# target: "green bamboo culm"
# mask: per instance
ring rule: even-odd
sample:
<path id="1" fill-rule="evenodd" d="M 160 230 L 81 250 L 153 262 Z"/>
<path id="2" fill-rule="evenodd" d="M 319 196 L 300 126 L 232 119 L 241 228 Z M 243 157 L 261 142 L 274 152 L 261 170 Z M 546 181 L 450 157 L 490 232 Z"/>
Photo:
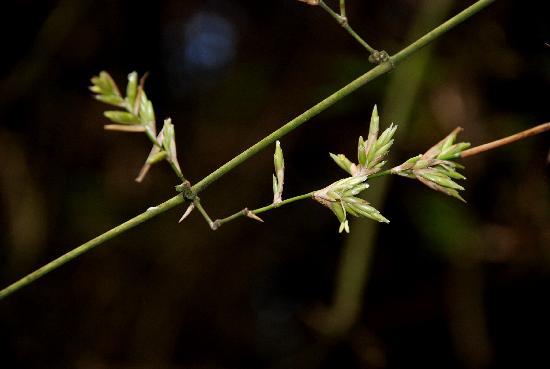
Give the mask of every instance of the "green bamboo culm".
<path id="1" fill-rule="evenodd" d="M 367 83 L 390 71 L 400 63 L 453 28 L 471 17 L 495 1 L 496 0 L 480 0 L 434 29 L 394 55 L 390 57 L 390 60 L 375 67 L 309 109 L 244 151 L 192 186 L 192 191 L 197 194 L 247 160 L 322 112 Z M 185 201 L 183 195 L 178 195 L 155 207 L 150 208 L 143 213 L 129 220 L 57 258 L 0 291 L 0 300 L 8 296 L 41 277 L 90 250 L 148 220 L 181 204 Z"/>

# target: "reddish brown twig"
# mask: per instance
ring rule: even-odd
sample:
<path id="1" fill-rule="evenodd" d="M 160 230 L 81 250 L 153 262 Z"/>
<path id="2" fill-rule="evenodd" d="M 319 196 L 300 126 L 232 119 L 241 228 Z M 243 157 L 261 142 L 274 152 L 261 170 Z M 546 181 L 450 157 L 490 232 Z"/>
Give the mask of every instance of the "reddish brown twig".
<path id="1" fill-rule="evenodd" d="M 547 122 L 526 130 L 510 136 L 491 142 L 471 148 L 462 152 L 460 156 L 462 158 L 473 156 L 481 153 L 487 151 L 521 140 L 531 136 L 539 134 L 544 132 L 550 130 L 550 122 Z"/>

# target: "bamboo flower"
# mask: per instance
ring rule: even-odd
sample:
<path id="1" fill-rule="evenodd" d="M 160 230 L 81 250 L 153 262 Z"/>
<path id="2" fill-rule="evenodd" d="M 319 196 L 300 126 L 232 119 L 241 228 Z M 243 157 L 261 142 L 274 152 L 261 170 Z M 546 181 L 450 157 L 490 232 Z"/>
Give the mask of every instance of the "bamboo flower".
<path id="1" fill-rule="evenodd" d="M 391 124 L 379 137 L 379 117 L 376 104 L 372 112 L 368 136 L 366 142 L 361 135 L 358 141 L 357 155 L 358 163 L 356 164 L 350 161 L 345 155 L 341 154 L 337 155 L 330 153 L 330 155 L 337 165 L 353 176 L 368 176 L 376 173 L 380 171 L 386 162 L 383 159 L 388 153 L 394 141 L 393 137 L 398 126 Z"/>
<path id="2" fill-rule="evenodd" d="M 321 190 L 317 191 L 313 194 L 313 198 L 320 203 L 332 210 L 340 222 L 339 232 L 345 231 L 349 234 L 349 223 L 347 217 L 348 214 L 358 217 L 366 217 L 380 222 L 389 223 L 389 220 L 384 217 L 378 210 L 373 207 L 366 201 L 356 196 L 370 186 L 364 182 L 368 179 L 366 175 L 350 177 L 337 181 Z"/>
<path id="3" fill-rule="evenodd" d="M 454 143 L 458 134 L 463 129 L 459 127 L 423 154 L 414 157 L 408 160 L 404 163 L 391 169 L 391 173 L 418 180 L 430 188 L 456 198 L 465 202 L 458 191 L 463 191 L 464 188 L 453 180 L 463 180 L 466 178 L 456 170 L 464 168 L 452 160 L 460 157 L 461 153 L 471 145 L 464 142 Z"/>

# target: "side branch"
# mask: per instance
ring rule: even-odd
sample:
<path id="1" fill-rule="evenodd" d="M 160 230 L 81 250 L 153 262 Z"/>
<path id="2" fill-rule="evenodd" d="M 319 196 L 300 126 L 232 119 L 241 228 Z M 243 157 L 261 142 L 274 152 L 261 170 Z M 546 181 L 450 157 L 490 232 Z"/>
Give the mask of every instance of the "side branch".
<path id="1" fill-rule="evenodd" d="M 514 142 L 524 139 L 528 137 L 542 133 L 550 130 L 550 122 L 547 122 L 526 130 L 510 136 L 488 143 L 471 148 L 466 150 L 462 152 L 460 157 L 463 158 L 476 155 Z"/>
<path id="2" fill-rule="evenodd" d="M 319 5 L 330 15 L 357 41 L 368 51 L 371 55 L 377 53 L 377 50 L 372 47 L 362 38 L 355 32 L 349 24 L 348 20 L 346 16 L 345 7 L 345 3 L 341 0 L 340 3 L 340 15 L 334 11 L 327 5 L 321 0 L 319 0 Z"/>
<path id="3" fill-rule="evenodd" d="M 313 196 L 315 191 L 307 193 L 287 199 L 275 204 L 271 204 L 263 207 L 252 210 L 245 209 L 225 218 L 214 221 L 214 223 L 218 227 L 233 220 L 243 216 L 250 216 L 250 214 L 256 215 L 265 212 L 278 208 L 287 204 L 291 203 L 305 199 L 309 199 Z"/>

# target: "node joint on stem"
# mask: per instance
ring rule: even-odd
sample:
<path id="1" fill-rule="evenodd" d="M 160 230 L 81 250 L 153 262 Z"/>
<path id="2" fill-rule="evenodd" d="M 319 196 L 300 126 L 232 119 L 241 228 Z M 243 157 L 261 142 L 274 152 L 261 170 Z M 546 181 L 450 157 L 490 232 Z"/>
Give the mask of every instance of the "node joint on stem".
<path id="1" fill-rule="evenodd" d="M 194 200 L 197 196 L 197 195 L 193 189 L 190 182 L 187 179 L 180 184 L 176 186 L 175 187 L 176 191 L 182 194 L 183 197 L 188 200 Z"/>
<path id="2" fill-rule="evenodd" d="M 220 225 L 218 221 L 212 221 L 212 220 L 202 205 L 199 198 L 197 194 L 193 189 L 192 185 L 188 180 L 184 180 L 180 185 L 175 186 L 177 192 L 178 192 L 187 200 L 191 201 L 196 209 L 197 208 L 212 230 L 217 230 Z"/>
<path id="3" fill-rule="evenodd" d="M 346 14 L 345 7 L 345 1 L 340 1 L 340 14 L 331 9 L 332 8 L 325 4 L 323 0 L 319 0 L 319 5 L 336 20 L 339 25 L 341 26 L 357 41 L 370 53 L 369 62 L 378 65 L 383 63 L 389 61 L 393 68 L 393 63 L 389 55 L 386 51 L 382 50 L 382 51 L 377 50 L 371 46 L 360 36 L 353 29 L 350 25 Z"/>

